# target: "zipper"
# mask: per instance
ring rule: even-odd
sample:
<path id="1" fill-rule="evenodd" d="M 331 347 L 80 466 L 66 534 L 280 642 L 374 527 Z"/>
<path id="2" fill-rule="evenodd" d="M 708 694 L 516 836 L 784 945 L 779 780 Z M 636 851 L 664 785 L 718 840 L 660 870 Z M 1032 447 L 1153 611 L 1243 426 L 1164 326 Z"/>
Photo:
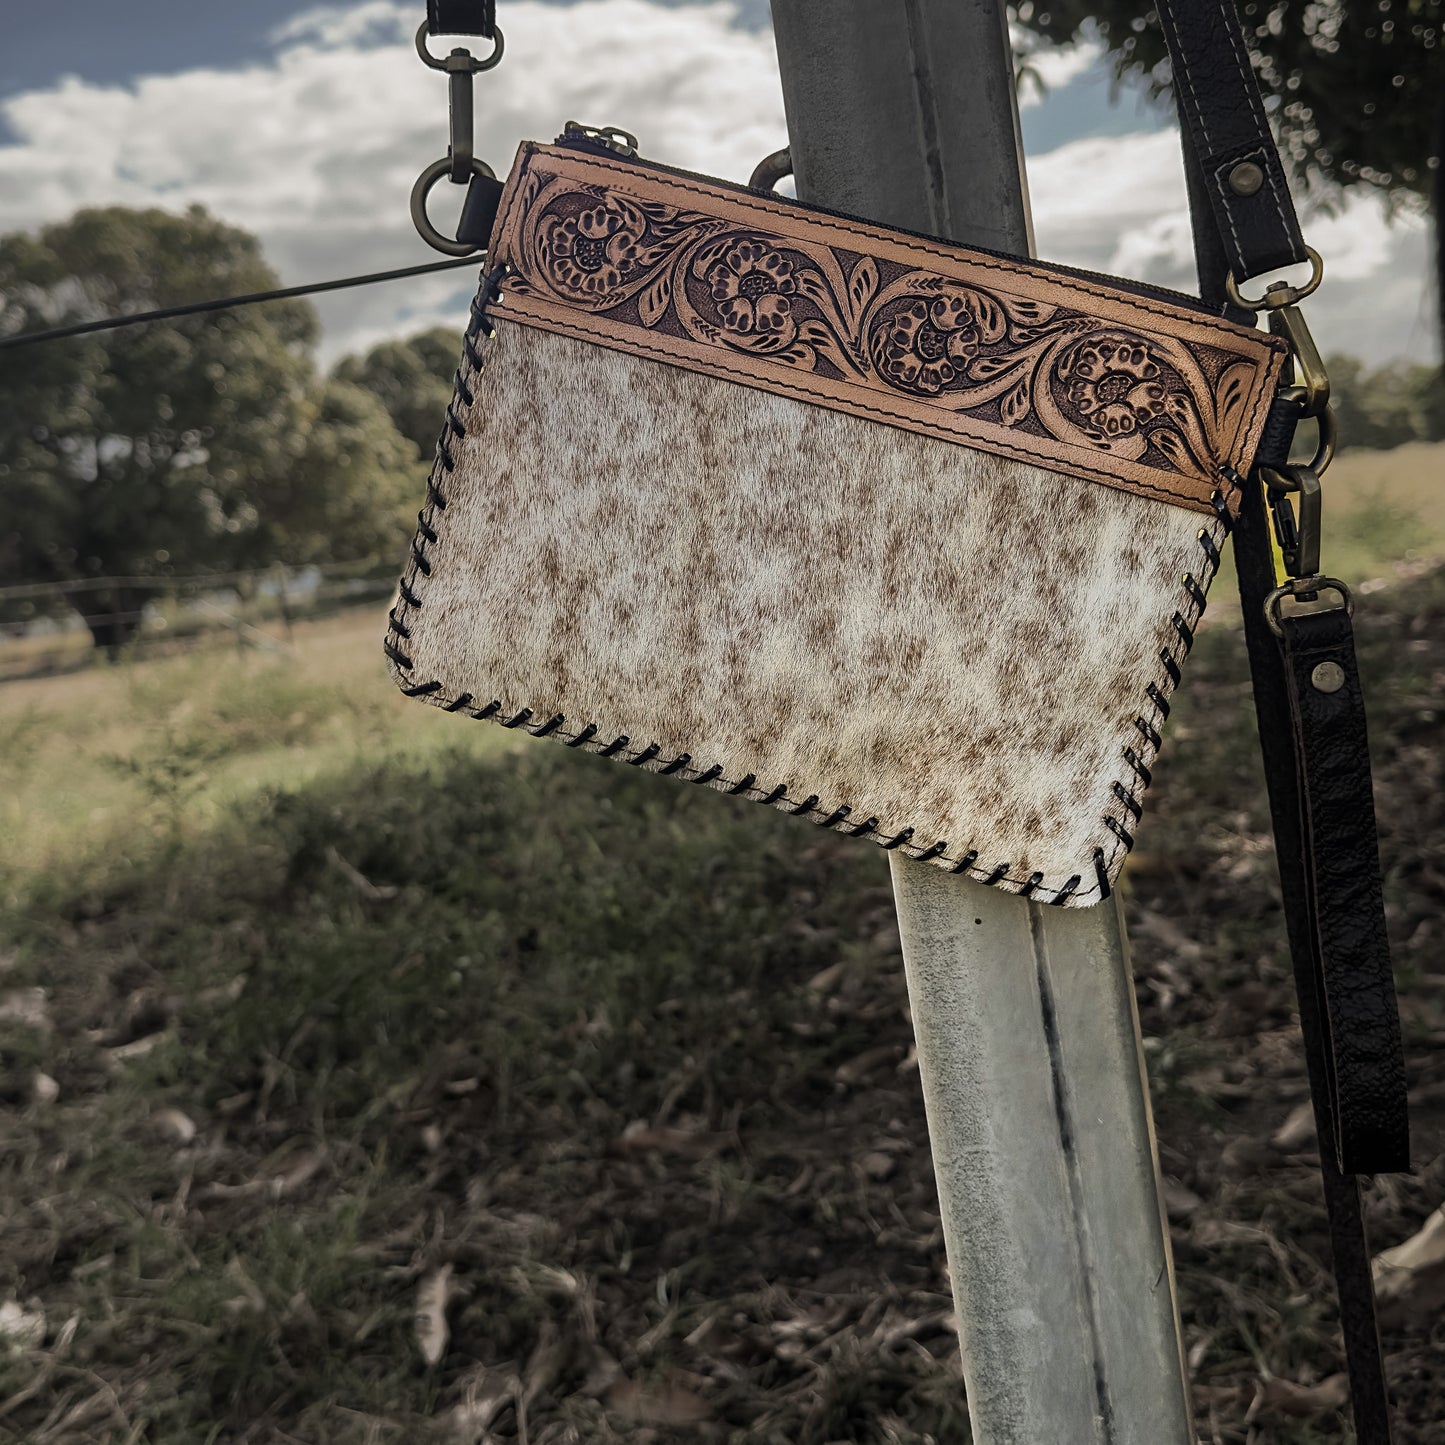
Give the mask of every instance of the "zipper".
<path id="1" fill-rule="evenodd" d="M 782 206 L 875 227 L 880 223 L 828 207 L 789 199 L 736 182 L 705 175 L 643 158 L 637 153 L 635 136 L 616 127 L 589 127 L 570 122 L 553 144 L 616 160 L 623 160 L 641 168 L 708 183 L 757 199 L 766 199 Z M 1197 296 L 1127 278 L 989 248 L 950 242 L 923 232 L 892 226 L 885 228 L 907 237 L 948 245 L 1047 272 L 1103 284 L 1120 291 L 1167 301 L 1171 304 L 1226 320 L 1224 307 L 1213 307 Z"/>

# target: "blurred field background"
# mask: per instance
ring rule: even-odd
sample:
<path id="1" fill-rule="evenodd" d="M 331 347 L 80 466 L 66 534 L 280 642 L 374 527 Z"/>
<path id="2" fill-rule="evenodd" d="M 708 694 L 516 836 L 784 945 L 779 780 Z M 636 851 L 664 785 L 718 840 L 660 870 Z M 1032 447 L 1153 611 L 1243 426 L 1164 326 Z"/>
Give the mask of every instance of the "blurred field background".
<path id="1" fill-rule="evenodd" d="M 178 646 L 141 635 L 114 665 L 6 642 L 48 673 L 0 685 L 0 1048 L 2 1052 L 0 1439 L 39 1445 L 436 1441 L 952 1442 L 967 1438 L 947 1278 L 883 855 L 743 803 L 679 788 L 404 701 L 384 677 L 381 600 L 284 620 L 233 598 L 228 620 Z M 1222 578 L 1183 691 L 1125 892 L 1202 1440 L 1301 1444 L 1342 1439 L 1343 1385 L 1312 1139 L 1231 580 Z M 1415 1238 L 1445 1196 L 1440 685 L 1445 678 L 1445 445 L 1417 443 L 1388 452 L 1347 451 L 1328 478 L 1326 560 L 1355 584 L 1371 704 L 1389 908 L 1408 1037 L 1418 1170 L 1367 1190 L 1377 1249 Z M 1427 1238 L 1391 1277 L 1385 1343 L 1406 1445 L 1439 1440 L 1442 1265 Z"/>
<path id="2" fill-rule="evenodd" d="M 348 564 L 293 599 L 284 617 L 271 570 L 259 575 L 273 586 L 248 597 L 214 588 L 200 603 L 162 593 L 120 667 L 98 666 L 91 636 L 78 619 L 28 635 L 0 634 L 0 721 L 6 735 L 5 786 L 0 802 L 0 863 L 11 884 L 114 850 L 113 828 L 142 840 L 159 820 L 179 830 L 214 823 L 224 810 L 260 788 L 298 786 L 326 771 L 443 748 L 496 749 L 504 739 L 492 729 L 460 729 L 430 709 L 407 705 L 385 681 L 379 639 L 398 566 Z M 1388 451 L 1346 450 L 1328 474 L 1325 551 L 1330 569 L 1368 593 L 1445 555 L 1445 443 L 1416 442 Z M 1237 615 L 1233 578 L 1227 568 L 1213 587 L 1207 626 Z"/>

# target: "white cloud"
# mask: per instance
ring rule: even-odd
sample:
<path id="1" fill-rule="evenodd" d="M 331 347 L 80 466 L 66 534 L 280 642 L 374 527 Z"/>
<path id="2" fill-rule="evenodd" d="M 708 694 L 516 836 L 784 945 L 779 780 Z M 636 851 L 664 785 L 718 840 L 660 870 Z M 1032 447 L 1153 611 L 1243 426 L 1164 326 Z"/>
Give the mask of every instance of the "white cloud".
<path id="1" fill-rule="evenodd" d="M 383 39 L 405 39 L 414 28 L 415 12 L 408 13 L 390 0 L 365 0 L 360 5 L 323 5 L 303 12 L 273 29 L 267 37 L 277 46 L 300 40 L 316 40 L 329 47 L 373 43 Z"/>
<path id="2" fill-rule="evenodd" d="M 1161 260 L 1174 272 L 1183 258 L 1171 244 L 1168 256 L 1160 256 L 1160 242 L 1169 230 L 1161 224 L 1185 215 L 1186 203 L 1178 134 L 1170 129 L 1119 137 L 1095 137 L 1069 143 L 1027 162 L 1038 253 L 1051 259 L 1170 285 L 1158 272 Z M 1141 274 L 1140 266 L 1150 265 L 1150 274 Z"/>
<path id="3" fill-rule="evenodd" d="M 359 7 L 328 7 L 293 20 L 275 38 L 280 48 L 272 64 L 139 78 L 130 89 L 74 81 L 10 99 L 4 112 L 20 143 L 0 149 L 0 231 L 56 220 L 84 204 L 183 205 L 193 200 L 260 235 L 268 257 L 288 283 L 438 259 L 414 234 L 406 206 L 415 174 L 447 149 L 447 78 L 422 66 L 411 45 L 415 7 L 376 0 Z M 744 180 L 757 160 L 786 141 L 772 35 L 735 26 L 736 7 L 726 2 L 672 9 L 635 0 L 590 0 L 565 8 L 522 0 L 507 7 L 505 62 L 475 81 L 477 150 L 503 175 L 522 139 L 551 139 L 567 120 L 624 125 L 639 136 L 648 157 L 708 173 Z M 460 326 L 473 282 L 462 272 L 319 298 L 328 355 L 361 347 L 387 335 L 446 320 Z M 449 197 L 436 193 L 439 224 Z"/>
<path id="4" fill-rule="evenodd" d="M 92 203 L 181 207 L 192 200 L 257 233 L 285 282 L 294 283 L 436 259 L 411 230 L 406 201 L 415 174 L 446 150 L 446 77 L 422 67 L 412 48 L 416 7 L 401 0 L 369 0 L 307 11 L 272 34 L 275 56 L 270 63 L 138 78 L 129 88 L 70 81 L 5 101 L 4 113 L 19 142 L 0 148 L 0 231 L 33 226 Z M 583 0 L 567 7 L 517 0 L 506 8 L 507 58 L 475 81 L 477 150 L 503 173 L 521 139 L 550 139 L 567 119 L 622 125 L 640 136 L 644 155 L 690 169 L 740 180 L 787 136 L 771 33 L 741 26 L 729 0 L 679 7 L 638 0 Z M 1192 269 L 1177 133 L 1164 130 L 1071 142 L 1029 161 L 1033 210 L 1042 256 L 1188 290 Z M 1328 281 L 1311 313 L 1322 344 L 1380 359 L 1405 352 L 1429 356 L 1433 338 L 1423 294 L 1426 234 L 1418 219 L 1387 228 L 1377 205 L 1358 199 L 1333 218 L 1314 218 L 1306 230 L 1330 263 Z M 318 297 L 328 357 L 439 321 L 460 326 L 475 279 L 462 269 L 446 275 Z M 1042 105 L 1070 105 L 1063 90 L 1098 59 L 1087 45 L 1035 57 L 1051 88 Z M 444 224 L 448 187 L 437 187 L 437 221 Z"/>

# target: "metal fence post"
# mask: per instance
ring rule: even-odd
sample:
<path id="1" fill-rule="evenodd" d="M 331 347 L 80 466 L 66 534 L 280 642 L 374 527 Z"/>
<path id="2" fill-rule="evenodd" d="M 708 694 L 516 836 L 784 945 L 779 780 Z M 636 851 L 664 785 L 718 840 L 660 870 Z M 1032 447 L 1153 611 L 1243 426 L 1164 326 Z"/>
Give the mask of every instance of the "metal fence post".
<path id="1" fill-rule="evenodd" d="M 1030 903 L 895 855 L 890 859 L 975 1441 L 982 1445 L 1179 1445 L 1193 1439 L 1171 1263 L 1127 951 L 1116 904 L 1075 911 Z M 792 155 L 799 197 L 889 224 L 1025 255 L 1032 249 L 1004 0 L 771 0 Z"/>

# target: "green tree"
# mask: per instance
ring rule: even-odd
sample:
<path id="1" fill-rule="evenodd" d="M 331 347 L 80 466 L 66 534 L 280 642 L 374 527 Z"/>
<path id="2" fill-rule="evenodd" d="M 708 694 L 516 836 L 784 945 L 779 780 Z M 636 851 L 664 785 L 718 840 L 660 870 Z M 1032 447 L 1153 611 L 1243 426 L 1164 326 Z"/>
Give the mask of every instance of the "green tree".
<path id="1" fill-rule="evenodd" d="M 1283 151 L 1298 176 L 1326 192 L 1352 186 L 1376 187 L 1397 200 L 1427 196 L 1435 183 L 1445 114 L 1445 0 L 1245 0 L 1237 5 L 1249 49 Z M 1169 90 L 1166 49 L 1152 0 L 1024 0 L 1015 7 L 1018 22 L 1050 43 L 1061 44 L 1095 33 L 1106 45 L 1117 79 L 1141 81 L 1157 96 Z"/>
<path id="2" fill-rule="evenodd" d="M 98 646 L 115 654 L 135 630 L 141 610 L 167 574 L 251 567 L 275 560 L 283 541 L 301 556 L 364 556 L 379 544 L 377 517 L 392 518 L 404 449 L 379 407 L 318 387 L 311 351 L 317 332 L 315 313 L 305 301 L 281 301 L 0 352 L 0 573 L 10 582 L 67 582 L 114 576 L 136 580 L 72 595 Z M 0 236 L 0 334 L 272 287 L 277 282 L 254 237 L 193 207 L 182 215 L 121 208 L 89 209 L 37 233 Z"/>
<path id="3" fill-rule="evenodd" d="M 333 370 L 337 380 L 357 385 L 373 393 L 385 407 L 398 431 L 412 442 L 424 461 L 432 456 L 446 406 L 451 399 L 453 378 L 462 346 L 459 331 L 438 326 L 405 339 L 382 342 L 363 356 L 343 358 Z"/>
<path id="4" fill-rule="evenodd" d="M 1335 354 L 1327 359 L 1340 446 L 1386 450 L 1410 441 L 1445 441 L 1445 403 L 1434 367 L 1397 360 L 1369 372 L 1357 358 Z"/>
<path id="5" fill-rule="evenodd" d="M 422 492 L 418 462 L 406 438 L 400 434 L 380 400 L 358 386 L 334 379 L 325 382 L 308 397 L 300 428 L 301 446 L 293 464 L 282 470 L 267 497 L 257 531 L 266 555 L 292 562 L 334 562 L 396 553 L 398 564 L 415 526 L 414 514 Z"/>

